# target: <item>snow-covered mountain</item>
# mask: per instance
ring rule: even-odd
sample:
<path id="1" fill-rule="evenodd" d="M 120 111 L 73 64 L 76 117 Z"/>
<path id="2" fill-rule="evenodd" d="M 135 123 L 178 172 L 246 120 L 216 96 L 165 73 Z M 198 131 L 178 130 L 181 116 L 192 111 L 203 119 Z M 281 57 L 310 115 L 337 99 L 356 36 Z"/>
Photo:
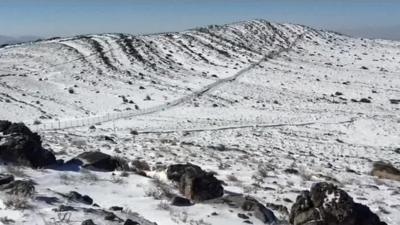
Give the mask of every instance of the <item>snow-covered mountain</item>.
<path id="1" fill-rule="evenodd" d="M 129 160 L 138 159 L 146 161 L 151 167 L 150 174 L 163 176 L 159 169 L 172 164 L 190 162 L 217 173 L 217 177 L 226 183 L 225 190 L 231 193 L 250 195 L 269 206 L 283 223 L 288 220 L 288 212 L 300 191 L 307 189 L 315 182 L 326 181 L 337 184 L 357 201 L 367 205 L 386 223 L 395 225 L 400 223 L 399 211 L 400 207 L 399 181 L 383 180 L 369 175 L 374 161 L 387 161 L 399 169 L 400 139 L 400 42 L 354 38 L 299 25 L 270 23 L 262 19 L 246 22 L 195 29 L 183 32 L 136 36 L 121 34 L 89 35 L 49 40 L 0 48 L 0 119 L 24 122 L 41 135 L 45 146 L 56 153 L 57 158 L 67 160 L 85 151 L 99 151 Z M 118 173 L 26 169 L 16 177 L 28 176 L 36 182 L 39 196 L 53 197 L 59 192 L 76 191 L 90 195 L 104 210 L 117 204 L 127 210 L 117 215 L 126 217 L 134 214 L 159 224 L 242 224 L 244 216 L 238 216 L 243 210 L 214 202 L 202 203 L 187 207 L 169 206 L 164 199 L 153 198 L 158 186 L 149 179 L 133 174 L 128 177 L 120 177 Z M 41 224 L 54 218 L 55 224 L 69 224 L 51 209 L 67 203 L 79 208 L 80 204 L 60 201 L 52 205 L 37 199 L 32 200 L 37 207 L 22 212 L 1 206 L 0 212 L 21 224 Z M 71 222 L 91 218 L 98 224 L 106 224 L 103 219 L 79 210 L 67 215 Z M 263 224 L 250 214 L 246 220 L 254 224 Z"/>

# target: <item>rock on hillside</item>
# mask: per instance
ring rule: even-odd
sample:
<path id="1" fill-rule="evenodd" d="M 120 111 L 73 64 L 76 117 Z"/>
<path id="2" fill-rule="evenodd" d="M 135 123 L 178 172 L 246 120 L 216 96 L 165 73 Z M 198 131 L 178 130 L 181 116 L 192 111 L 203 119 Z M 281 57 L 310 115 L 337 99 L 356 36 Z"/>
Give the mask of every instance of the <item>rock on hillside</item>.
<path id="1" fill-rule="evenodd" d="M 36 133 L 34 133 L 27 127 L 22 123 L 14 123 L 7 121 L 0 121 L 0 158 L 6 162 L 11 162 L 20 165 L 35 167 L 44 167 L 55 163 L 56 161 L 54 154 L 50 151 L 43 148 L 42 145 L 40 136 Z"/>
<path id="2" fill-rule="evenodd" d="M 290 219 L 291 224 L 298 225 L 378 225 L 386 225 L 386 223 L 380 221 L 379 217 L 371 211 L 367 206 L 354 202 L 352 198 L 344 191 L 329 183 L 321 182 L 323 183 L 317 183 L 312 186 L 310 191 L 304 191 L 298 196 L 296 201 L 291 210 Z"/>

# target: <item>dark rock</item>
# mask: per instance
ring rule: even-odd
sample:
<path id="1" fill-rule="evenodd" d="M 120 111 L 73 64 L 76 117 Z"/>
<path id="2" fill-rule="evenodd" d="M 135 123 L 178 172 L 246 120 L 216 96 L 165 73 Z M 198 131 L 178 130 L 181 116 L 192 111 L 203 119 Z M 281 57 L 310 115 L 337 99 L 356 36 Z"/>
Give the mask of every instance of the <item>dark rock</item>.
<path id="1" fill-rule="evenodd" d="M 291 174 L 299 174 L 298 170 L 291 168 L 287 168 L 289 169 L 285 169 L 284 172 Z"/>
<path id="2" fill-rule="evenodd" d="M 116 158 L 104 153 L 97 151 L 89 151 L 91 152 L 86 152 L 82 153 L 76 157 L 66 163 L 69 164 L 76 164 L 80 166 L 85 168 L 98 170 L 105 171 L 113 171 L 120 168 L 128 168 L 128 166 L 126 162 Z"/>
<path id="3" fill-rule="evenodd" d="M 278 221 L 276 217 L 272 211 L 268 209 L 262 204 L 255 199 L 251 197 L 247 196 L 249 197 L 245 197 L 245 199 L 241 206 L 242 209 L 246 211 L 253 211 L 255 217 L 265 223 L 275 223 Z"/>
<path id="4" fill-rule="evenodd" d="M 133 167 L 140 171 L 149 171 L 150 169 L 150 167 L 147 162 L 143 160 L 136 159 L 134 160 L 133 160 L 131 164 L 132 164 Z"/>
<path id="5" fill-rule="evenodd" d="M 127 219 L 124 223 L 124 225 L 141 225 L 139 223 L 130 219 Z"/>
<path id="6" fill-rule="evenodd" d="M 116 144 L 115 140 L 111 137 L 109 136 L 103 135 L 105 136 L 101 136 L 102 139 L 111 143 Z"/>
<path id="7" fill-rule="evenodd" d="M 174 181 L 179 182 L 179 189 L 182 194 L 187 198 L 196 201 L 202 201 L 217 198 L 222 196 L 224 192 L 222 185 L 222 181 L 218 180 L 213 173 L 211 173 L 204 171 L 198 166 L 191 164 L 178 164 L 174 165 L 170 165 L 167 170 L 167 178 Z"/>
<path id="8" fill-rule="evenodd" d="M 0 186 L 0 190 L 5 191 L 9 194 L 21 196 L 31 196 L 34 194 L 35 190 L 35 184 L 33 181 L 29 180 L 16 180 L 18 181 L 13 181 L 11 182 Z"/>
<path id="9" fill-rule="evenodd" d="M 365 206 L 353 202 L 353 199 L 344 191 L 329 183 L 321 182 L 323 183 L 317 183 L 312 186 L 310 191 L 304 191 L 297 197 L 296 201 L 293 205 L 289 217 L 290 223 L 296 225 L 386 225 L 386 223 L 380 221 L 380 219 Z"/>
<path id="10" fill-rule="evenodd" d="M 222 144 L 218 144 L 214 146 L 208 146 L 208 148 L 218 151 L 226 151 L 226 147 Z"/>
<path id="11" fill-rule="evenodd" d="M 246 215 L 242 213 L 238 213 L 238 217 L 244 219 L 248 219 L 250 218 Z"/>
<path id="12" fill-rule="evenodd" d="M 267 203 L 266 206 L 271 209 L 275 211 L 278 211 L 283 214 L 289 215 L 289 211 L 287 207 L 283 205 L 271 203 Z"/>
<path id="13" fill-rule="evenodd" d="M 177 196 L 176 196 L 171 200 L 171 204 L 175 206 L 191 206 L 192 204 L 190 200 L 189 199 Z"/>
<path id="14" fill-rule="evenodd" d="M 140 134 L 139 133 L 137 130 L 132 130 L 131 129 L 130 134 L 135 136 Z"/>
<path id="15" fill-rule="evenodd" d="M 112 206 L 111 208 L 110 206 L 110 210 L 115 211 L 122 211 L 123 209 L 123 207 L 116 206 Z"/>
<path id="16" fill-rule="evenodd" d="M 396 148 L 394 151 L 395 153 L 400 154 L 400 148 Z"/>
<path id="17" fill-rule="evenodd" d="M 183 176 L 186 172 L 186 171 L 191 170 L 198 174 L 202 174 L 204 172 L 199 166 L 188 163 L 189 164 L 176 164 L 168 166 L 167 171 L 167 178 L 173 181 L 178 182 L 180 181 Z"/>
<path id="18" fill-rule="evenodd" d="M 92 221 L 94 220 L 89 219 L 84 221 L 80 224 L 83 225 L 97 225 Z"/>
<path id="19" fill-rule="evenodd" d="M 335 95 L 338 96 L 342 96 L 344 94 L 341 92 L 337 92 L 339 91 L 335 92 Z"/>
<path id="20" fill-rule="evenodd" d="M 364 103 L 371 103 L 371 100 L 367 98 L 361 98 L 359 101 L 359 102 Z"/>
<path id="21" fill-rule="evenodd" d="M 74 211 L 75 211 L 77 210 L 73 207 L 71 206 L 61 205 L 57 208 L 53 209 L 53 211 L 58 212 Z"/>
<path id="22" fill-rule="evenodd" d="M 40 136 L 36 133 L 31 132 L 29 128 L 22 123 L 12 123 L 8 121 L 0 121 L 0 132 L 3 132 L 4 137 L 0 137 L 1 144 L 0 145 L 0 159 L 9 162 L 15 163 L 19 165 L 29 166 L 35 168 L 48 166 L 57 162 L 53 153 L 43 148 L 42 145 Z"/>
<path id="23" fill-rule="evenodd" d="M 400 170 L 396 168 L 392 165 L 388 163 L 382 162 L 376 162 L 373 164 L 373 168 L 371 172 L 372 175 L 384 179 L 389 179 L 393 180 L 400 181 Z"/>
<path id="24" fill-rule="evenodd" d="M 112 221 L 116 219 L 117 218 L 115 214 L 114 213 L 110 213 L 110 212 L 106 214 L 104 218 L 105 220 Z"/>
<path id="25" fill-rule="evenodd" d="M 0 174 L 0 185 L 6 184 L 11 182 L 14 181 L 14 176 L 9 174 Z"/>
<path id="26" fill-rule="evenodd" d="M 72 191 L 68 193 L 66 197 L 71 201 L 79 202 L 85 204 L 89 205 L 93 204 L 93 199 L 86 195 L 82 195 L 79 193 L 75 191 Z"/>
<path id="27" fill-rule="evenodd" d="M 390 99 L 390 103 L 393 104 L 400 104 L 400 99 Z"/>

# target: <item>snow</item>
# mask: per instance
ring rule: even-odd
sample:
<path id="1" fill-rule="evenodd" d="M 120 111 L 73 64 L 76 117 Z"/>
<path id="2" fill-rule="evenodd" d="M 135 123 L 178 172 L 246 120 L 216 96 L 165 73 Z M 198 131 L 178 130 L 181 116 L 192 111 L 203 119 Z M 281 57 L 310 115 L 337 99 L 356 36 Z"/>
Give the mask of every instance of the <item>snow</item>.
<path id="1" fill-rule="evenodd" d="M 58 128 L 58 124 L 75 126 L 69 129 L 37 129 L 43 138 L 44 145 L 57 153 L 57 158 L 67 160 L 85 151 L 99 151 L 131 160 L 141 159 L 149 163 L 153 170 L 146 173 L 165 182 L 166 176 L 162 169 L 154 169 L 171 164 L 191 162 L 216 173 L 228 185 L 223 188 L 231 192 L 252 195 L 264 203 L 274 203 L 290 208 L 299 191 L 309 189 L 316 181 L 327 181 L 337 184 L 358 202 L 368 205 L 384 221 L 391 225 L 400 224 L 400 199 L 397 181 L 380 180 L 370 175 L 373 161 L 388 161 L 400 168 L 399 155 L 393 151 L 400 146 L 400 105 L 390 104 L 389 99 L 400 99 L 400 43 L 394 41 L 359 39 L 289 24 L 271 24 L 279 33 L 264 21 L 252 21 L 210 28 L 205 32 L 194 30 L 177 33 L 127 37 L 135 51 L 143 58 L 143 62 L 132 53 L 126 54 L 121 36 L 117 34 L 92 35 L 48 41 L 0 49 L 0 119 L 25 122 L 33 127 L 33 120 L 39 120 L 48 127 Z M 162 209 L 163 201 L 147 195 L 156 187 L 151 179 L 132 174 L 127 177 L 105 172 L 76 172 L 47 169 L 33 170 L 25 168 L 23 172 L 37 183 L 37 195 L 60 197 L 55 192 L 67 192 L 74 190 L 90 196 L 104 209 L 117 205 L 129 209 L 118 215 L 125 218 L 136 212 L 145 219 L 165 225 L 190 224 L 191 220 L 214 224 L 243 224 L 237 215 L 242 209 L 231 209 L 227 205 L 212 203 L 200 203 L 190 207 Z M 34 200 L 34 210 L 19 211 L 1 207 L 0 214 L 24 224 L 44 224 L 43 219 L 58 218 L 53 206 Z M 264 55 L 293 43 L 305 31 L 304 37 L 294 43 L 290 50 L 263 61 Z M 77 211 L 71 215 L 71 221 L 80 221 L 91 216 Z M 227 151 L 217 151 L 207 146 L 223 144 Z M 113 137 L 117 144 L 98 139 L 102 135 Z M 363 103 L 351 101 L 369 97 L 372 103 Z M 107 65 L 101 55 L 118 68 L 114 70 Z M 288 219 L 285 213 L 273 211 L 281 219 Z M 300 174 L 285 173 L 288 168 L 296 169 Z M 97 42 L 103 49 L 102 53 L 97 51 L 93 42 Z M 123 103 L 121 95 L 135 103 Z M 250 217 L 253 224 L 262 224 L 256 218 Z M 88 124 L 95 124 L 96 130 L 88 130 Z M 130 135 L 131 130 L 139 131 L 139 136 Z M 99 225 L 105 222 L 100 219 L 94 218 Z M 220 50 L 226 51 L 231 57 L 224 56 Z M 67 93 L 71 86 L 76 94 Z M 84 206 L 62 200 L 77 207 Z M 151 101 L 144 100 L 149 94 Z M 328 199 L 337 198 L 328 194 Z M 108 121 L 107 116 L 115 118 Z"/>

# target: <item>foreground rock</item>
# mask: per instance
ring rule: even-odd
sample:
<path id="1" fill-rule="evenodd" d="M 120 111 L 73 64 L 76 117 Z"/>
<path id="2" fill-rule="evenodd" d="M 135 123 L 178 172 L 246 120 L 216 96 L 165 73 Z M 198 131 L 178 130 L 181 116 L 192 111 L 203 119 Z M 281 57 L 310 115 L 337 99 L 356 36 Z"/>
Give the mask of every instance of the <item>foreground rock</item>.
<path id="1" fill-rule="evenodd" d="M 83 195 L 75 191 L 71 191 L 65 196 L 71 201 L 79 202 L 81 203 L 89 205 L 93 204 L 93 199 L 90 197 L 86 195 Z"/>
<path id="2" fill-rule="evenodd" d="M 391 164 L 383 162 L 375 162 L 373 166 L 373 168 L 371 172 L 372 175 L 384 179 L 389 179 L 393 180 L 400 181 L 400 170 L 391 165 Z"/>
<path id="3" fill-rule="evenodd" d="M 245 212 L 249 212 L 256 218 L 266 224 L 276 224 L 279 222 L 273 212 L 257 200 L 254 198 L 250 196 L 238 195 L 227 195 L 223 197 L 218 199 L 212 200 L 211 203 L 217 203 L 226 204 L 233 208 L 240 209 L 244 211 Z M 238 216 L 241 218 L 244 216 Z M 245 219 L 247 218 L 242 218 Z"/>
<path id="4" fill-rule="evenodd" d="M 19 165 L 28 166 L 36 168 L 39 167 L 45 167 L 56 163 L 56 159 L 53 153 L 43 148 L 42 145 L 40 136 L 36 133 L 31 132 L 31 130 L 22 123 L 12 123 L 8 121 L 0 121 L 0 159 L 9 162 L 15 163 Z"/>
<path id="5" fill-rule="evenodd" d="M 127 163 L 123 160 L 98 151 L 91 151 L 89 152 L 85 152 L 80 154 L 76 157 L 66 163 L 69 164 L 76 164 L 80 166 L 85 168 L 106 171 L 113 171 L 118 169 L 125 170 L 123 169 L 128 169 L 128 167 Z"/>
<path id="6" fill-rule="evenodd" d="M 167 175 L 168 179 L 172 180 L 178 183 L 179 187 L 179 191 L 187 198 L 194 201 L 202 201 L 217 198 L 222 196 L 224 192 L 222 185 L 222 181 L 218 180 L 213 173 L 207 172 L 203 170 L 198 166 L 191 164 L 176 164 L 174 165 L 170 165 L 167 170 Z"/>
<path id="7" fill-rule="evenodd" d="M 331 184 L 323 182 L 321 183 L 317 183 L 313 185 L 310 191 L 304 191 L 298 196 L 296 201 L 293 205 L 290 214 L 290 223 L 296 225 L 386 225 L 386 223 L 382 222 L 377 215 L 370 211 L 370 210 L 367 206 L 354 202 L 352 198 L 344 191 Z"/>
<path id="8" fill-rule="evenodd" d="M 172 198 L 171 203 L 172 205 L 177 206 L 191 206 L 192 204 L 190 200 L 182 197 L 176 196 Z"/>

